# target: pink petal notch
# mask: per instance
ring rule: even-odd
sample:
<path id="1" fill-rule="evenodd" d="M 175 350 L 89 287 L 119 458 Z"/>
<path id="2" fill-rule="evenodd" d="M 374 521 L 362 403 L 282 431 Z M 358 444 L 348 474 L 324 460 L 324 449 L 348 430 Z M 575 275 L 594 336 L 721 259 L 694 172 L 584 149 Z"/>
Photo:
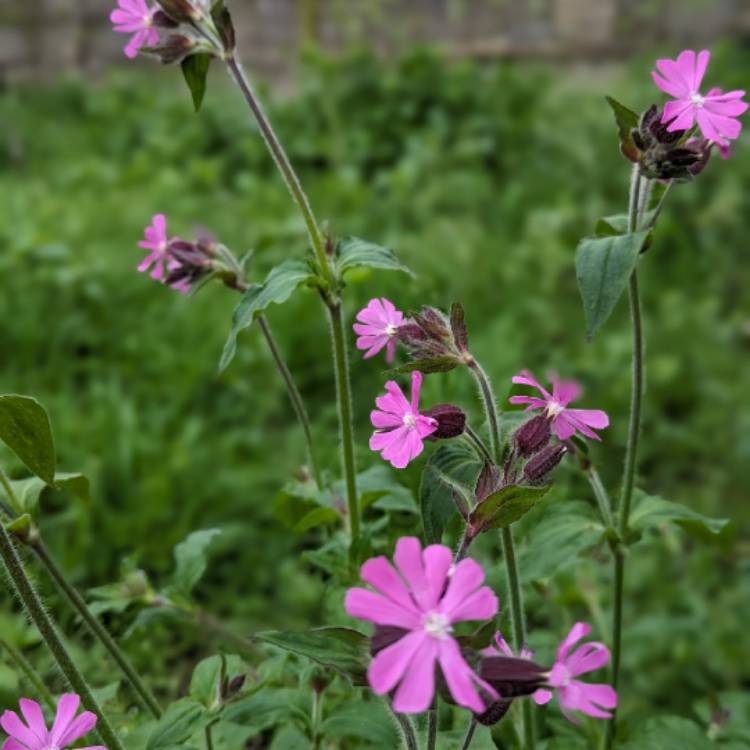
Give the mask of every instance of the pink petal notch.
<path id="1" fill-rule="evenodd" d="M 362 588 L 352 588 L 347 593 L 344 606 L 349 615 L 382 626 L 397 628 L 398 637 L 384 647 L 376 648 L 373 640 L 374 655 L 368 671 L 368 680 L 373 690 L 380 696 L 394 691 L 393 707 L 399 713 L 421 713 L 432 705 L 435 692 L 435 677 L 438 666 L 455 702 L 476 712 L 484 712 L 486 702 L 497 699 L 497 691 L 470 668 L 453 634 L 453 624 L 463 621 L 484 620 L 494 617 L 498 610 L 498 600 L 490 588 L 484 585 L 484 572 L 475 561 L 466 558 L 454 566 L 452 551 L 443 545 L 432 545 L 423 549 L 418 539 L 405 536 L 398 541 L 394 557 L 395 567 L 383 557 L 370 559 L 362 566 L 361 575 L 376 591 L 372 592 Z"/>

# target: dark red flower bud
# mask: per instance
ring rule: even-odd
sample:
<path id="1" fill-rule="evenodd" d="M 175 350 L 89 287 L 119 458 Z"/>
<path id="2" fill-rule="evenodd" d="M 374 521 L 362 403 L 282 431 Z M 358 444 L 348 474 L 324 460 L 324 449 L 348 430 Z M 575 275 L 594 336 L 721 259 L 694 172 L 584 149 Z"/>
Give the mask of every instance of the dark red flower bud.
<path id="1" fill-rule="evenodd" d="M 451 308 L 450 319 L 451 330 L 456 347 L 460 352 L 465 353 L 468 351 L 468 331 L 465 322 L 465 318 L 463 306 L 458 303 L 454 303 Z"/>
<path id="2" fill-rule="evenodd" d="M 167 16 L 179 23 L 192 21 L 200 17 L 200 13 L 189 0 L 157 0 L 157 2 Z"/>
<path id="3" fill-rule="evenodd" d="M 452 336 L 449 326 L 449 322 L 443 314 L 434 308 L 430 307 L 423 307 L 421 312 L 413 316 L 414 322 L 419 325 L 428 337 L 434 340 L 447 342 L 451 340 Z"/>
<path id="4" fill-rule="evenodd" d="M 524 466 L 524 475 L 528 481 L 534 483 L 542 481 L 560 462 L 567 451 L 567 447 L 559 443 L 543 449 L 531 458 Z"/>
<path id="5" fill-rule="evenodd" d="M 514 441 L 519 453 L 523 457 L 528 457 L 533 455 L 546 446 L 550 439 L 551 433 L 550 420 L 544 415 L 537 415 L 522 425 L 514 434 Z"/>
<path id="6" fill-rule="evenodd" d="M 157 10 L 153 15 L 152 19 L 155 27 L 167 29 L 176 28 L 179 24 L 161 10 Z"/>
<path id="7" fill-rule="evenodd" d="M 429 439 L 447 439 L 457 437 L 463 433 L 466 425 L 466 414 L 458 407 L 451 404 L 439 404 L 423 412 L 424 416 L 430 417 L 436 420 L 438 424 L 437 430 L 429 436 Z"/>
<path id="8" fill-rule="evenodd" d="M 545 684 L 547 669 L 530 660 L 516 657 L 498 656 L 490 656 L 483 658 L 480 669 L 480 677 L 491 685 L 502 698 L 509 699 L 533 694 L 538 689 Z"/>

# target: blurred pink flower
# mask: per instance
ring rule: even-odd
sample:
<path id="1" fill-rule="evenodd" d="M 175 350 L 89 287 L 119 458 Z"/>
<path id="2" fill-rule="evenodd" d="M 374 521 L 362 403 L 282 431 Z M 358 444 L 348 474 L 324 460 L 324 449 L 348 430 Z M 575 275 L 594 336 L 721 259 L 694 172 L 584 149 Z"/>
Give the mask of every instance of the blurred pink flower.
<path id="1" fill-rule="evenodd" d="M 152 268 L 150 275 L 153 279 L 164 282 L 169 272 L 180 266 L 178 261 L 171 257 L 169 251 L 169 244 L 172 240 L 168 239 L 166 228 L 166 218 L 164 214 L 158 214 L 153 216 L 151 225 L 147 226 L 144 230 L 145 239 L 138 243 L 139 247 L 151 251 L 138 266 L 138 272 L 145 272 Z M 187 294 L 190 290 L 190 284 L 183 280 L 170 285 L 183 294 Z"/>
<path id="2" fill-rule="evenodd" d="M 564 381 L 554 377 L 552 380 L 553 390 L 551 394 L 536 380 L 530 371 L 524 369 L 520 374 L 512 378 L 513 383 L 532 386 L 542 394 L 543 398 L 528 396 L 511 396 L 509 400 L 513 405 L 528 404 L 526 411 L 543 408 L 550 419 L 553 432 L 562 440 L 567 440 L 577 432 L 593 439 L 600 440 L 599 436 L 590 428 L 601 429 L 608 427 L 609 419 L 605 411 L 597 410 L 571 409 L 567 405 L 581 396 L 581 387 L 574 381 Z"/>
<path id="3" fill-rule="evenodd" d="M 153 24 L 154 10 L 147 7 L 145 0 L 118 0 L 118 9 L 111 12 L 110 19 L 114 26 L 114 31 L 122 33 L 133 33 L 132 37 L 124 49 L 125 55 L 129 58 L 135 58 L 141 47 L 152 47 L 159 43 L 159 36 Z"/>
<path id="4" fill-rule="evenodd" d="M 711 53 L 706 49 L 697 54 L 692 50 L 685 50 L 675 59 L 657 59 L 656 66 L 659 72 L 652 71 L 652 77 L 658 87 L 676 100 L 665 103 L 662 122 L 669 123 L 668 131 L 685 130 L 692 128 L 696 122 L 707 139 L 727 149 L 728 141 L 739 137 L 742 124 L 736 119 L 747 110 L 748 104 L 741 99 L 746 93 L 740 89 L 723 94 L 720 88 L 711 88 L 705 96 L 699 92 Z M 722 155 L 729 152 L 722 151 Z"/>
<path id="5" fill-rule="evenodd" d="M 1 750 L 63 750 L 93 729 L 98 719 L 93 712 L 85 711 L 75 718 L 80 702 L 79 695 L 70 693 L 61 696 L 52 728 L 49 732 L 40 705 L 34 701 L 22 697 L 19 704 L 25 723 L 14 711 L 6 710 L 0 718 L 0 726 L 9 735 L 3 745 Z M 101 746 L 92 746 L 81 750 L 107 750 Z"/>
<path id="6" fill-rule="evenodd" d="M 364 355 L 364 359 L 371 358 L 386 346 L 386 362 L 393 362 L 396 345 L 396 334 L 398 327 L 404 323 L 404 317 L 387 298 L 376 298 L 371 300 L 366 307 L 359 311 L 356 318 L 359 322 L 353 325 L 353 329 L 358 336 L 356 345 L 359 350 L 367 350 Z"/>
<path id="7" fill-rule="evenodd" d="M 591 642 L 583 645 L 570 654 L 571 647 L 589 634 L 591 627 L 587 624 L 579 622 L 575 624 L 558 648 L 556 661 L 547 677 L 547 685 L 557 691 L 562 712 L 571 722 L 578 723 L 569 711 L 579 711 L 596 718 L 611 718 L 611 713 L 602 709 L 614 709 L 617 705 L 618 698 L 615 690 L 607 684 L 588 684 L 575 679 L 577 676 L 602 668 L 609 660 L 609 651 L 603 643 Z M 534 701 L 540 705 L 548 703 L 552 697 L 552 691 L 540 689 L 533 694 Z"/>
<path id="8" fill-rule="evenodd" d="M 387 393 L 376 398 L 377 409 L 371 412 L 371 421 L 376 430 L 371 437 L 369 443 L 371 450 L 381 452 L 382 457 L 391 463 L 394 468 L 405 468 L 409 462 L 419 455 L 423 449 L 423 440 L 438 429 L 438 422 L 434 418 L 421 415 L 418 410 L 419 397 L 423 375 L 415 370 L 412 374 L 412 383 L 411 404 L 407 400 L 398 384 L 394 381 L 388 381 L 385 386 Z"/>
<path id="9" fill-rule="evenodd" d="M 496 656 L 500 655 L 512 658 L 516 656 L 511 647 L 503 637 L 500 631 L 497 631 L 495 635 L 495 642 L 496 646 L 489 646 L 481 651 L 483 656 Z M 533 658 L 533 653 L 525 644 L 520 651 L 519 658 L 530 660 Z"/>
<path id="10" fill-rule="evenodd" d="M 451 549 L 442 545 L 431 545 L 422 550 L 419 540 L 413 537 L 403 537 L 397 542 L 394 558 L 396 568 L 383 556 L 368 560 L 361 568 L 361 578 L 375 589 L 353 588 L 346 593 L 345 608 L 350 615 L 379 625 L 403 629 L 403 636 L 375 654 L 368 670 L 368 681 L 377 694 L 382 695 L 396 689 L 393 706 L 399 713 L 421 713 L 432 704 L 435 688 L 436 664 L 439 664 L 450 693 L 458 704 L 477 712 L 484 712 L 485 706 L 476 686 L 480 686 L 494 700 L 497 693 L 474 673 L 463 657 L 459 644 L 452 636 L 453 623 L 469 620 L 483 620 L 493 617 L 498 609 L 498 600 L 490 588 L 482 585 L 485 577 L 481 566 L 469 557 L 454 566 Z"/>

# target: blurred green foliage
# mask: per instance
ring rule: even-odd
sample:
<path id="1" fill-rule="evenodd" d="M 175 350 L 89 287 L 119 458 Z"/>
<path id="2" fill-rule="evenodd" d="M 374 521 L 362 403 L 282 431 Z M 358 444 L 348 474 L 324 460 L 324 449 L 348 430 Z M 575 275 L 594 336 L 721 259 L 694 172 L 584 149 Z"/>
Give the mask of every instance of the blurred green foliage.
<path id="1" fill-rule="evenodd" d="M 0 96 L 0 352 L 0 391 L 32 394 L 48 407 L 55 430 L 60 471 L 83 471 L 92 482 L 90 506 L 58 492 L 43 495 L 43 531 L 63 567 L 82 588 L 106 585 L 137 566 L 164 583 L 173 567 L 173 547 L 198 528 L 221 527 L 210 567 L 197 592 L 199 603 L 238 632 L 344 621 L 340 595 L 310 562 L 326 531 L 296 536 L 276 519 L 273 500 L 304 458 L 304 445 L 271 360 L 255 330 L 241 334 L 237 357 L 223 375 L 216 370 L 237 295 L 216 285 L 187 300 L 135 272 L 142 229 L 156 211 L 168 214 L 170 233 L 184 235 L 204 225 L 238 253 L 254 247 L 253 278 L 305 248 L 304 229 L 238 96 L 214 70 L 203 111 L 195 116 L 176 70 L 138 71 L 96 82 L 61 81 L 53 87 L 12 87 Z M 589 345 L 573 266 L 575 247 L 599 216 L 625 210 L 629 172 L 604 95 L 609 92 L 638 112 L 661 98 L 648 77 L 652 58 L 637 59 L 625 69 L 554 69 L 536 65 L 453 63 L 422 50 L 388 66 L 361 52 L 337 63 L 311 54 L 293 96 L 268 102 L 271 114 L 317 210 L 336 235 L 353 234 L 394 248 L 418 278 L 375 272 L 352 275 L 346 303 L 350 317 L 373 296 L 389 296 L 401 309 L 464 302 L 473 352 L 489 372 L 501 397 L 518 369 L 557 370 L 586 384 L 585 407 L 607 409 L 613 425 L 591 452 L 613 492 L 619 480 L 629 401 L 630 338 L 624 302 Z M 694 184 L 674 188 L 642 267 L 648 339 L 648 385 L 638 486 L 704 513 L 735 520 L 716 540 L 701 540 L 668 526 L 643 539 L 628 568 L 624 683 L 630 720 L 664 711 L 704 718 L 717 693 L 747 687 L 750 677 L 748 544 L 750 467 L 750 276 L 747 261 L 750 149 L 741 138 L 730 161 L 714 160 Z M 318 298 L 303 292 L 268 316 L 307 402 L 323 463 L 338 477 L 335 407 L 327 333 Z M 609 566 L 594 556 L 528 592 L 532 644 L 542 649 L 579 615 L 594 620 L 596 633 L 607 640 Z M 191 623 L 179 622 L 138 632 L 126 645 L 162 695 L 185 694 L 194 662 L 215 648 Z M 378 460 L 367 451 L 368 413 L 384 379 L 381 360 L 365 362 L 352 352 L 360 469 Z M 473 384 L 458 372 L 425 381 L 424 403 L 455 400 L 480 419 Z M 741 88 L 750 62 L 747 50 L 717 49 L 708 77 L 726 89 Z M 570 462 L 549 504 L 591 495 Z M 97 649 L 79 653 L 99 685 L 112 680 L 107 660 Z M 6 613 L 1 630 L 26 647 L 34 637 Z M 15 677 L 0 670 L 0 704 L 17 690 Z M 405 512 L 389 534 L 415 529 L 416 518 Z M 417 466 L 398 476 L 412 490 L 420 480 Z M 283 661 L 263 667 L 280 686 Z M 533 536 L 541 510 L 520 523 Z M 121 633 L 133 618 L 126 615 L 109 621 Z M 4 452 L 0 456 L 19 478 L 24 471 Z M 491 582 L 505 595 L 502 574 L 494 572 Z"/>

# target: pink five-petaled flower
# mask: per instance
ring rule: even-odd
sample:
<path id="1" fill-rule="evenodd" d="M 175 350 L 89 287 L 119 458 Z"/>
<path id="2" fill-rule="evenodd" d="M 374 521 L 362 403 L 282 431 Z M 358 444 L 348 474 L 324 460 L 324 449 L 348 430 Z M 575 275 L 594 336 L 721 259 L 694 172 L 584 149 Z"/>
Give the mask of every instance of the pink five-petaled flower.
<path id="1" fill-rule="evenodd" d="M 394 558 L 396 568 L 384 557 L 371 558 L 361 567 L 361 577 L 377 591 L 354 587 L 347 592 L 345 606 L 350 616 L 406 631 L 399 639 L 375 654 L 368 670 L 368 680 L 375 693 L 382 695 L 396 689 L 393 705 L 398 713 L 420 713 L 430 706 L 434 696 L 436 663 L 439 664 L 450 693 L 458 704 L 480 713 L 486 707 L 475 686 L 480 685 L 493 700 L 497 698 L 495 691 L 475 674 L 465 660 L 458 643 L 452 636 L 453 624 L 460 621 L 489 619 L 497 613 L 498 600 L 490 588 L 482 585 L 485 577 L 481 566 L 469 557 L 454 566 L 451 549 L 442 545 L 431 545 L 422 550 L 419 540 L 413 537 L 403 537 L 397 542 Z"/>
<path id="2" fill-rule="evenodd" d="M 151 251 L 138 266 L 138 271 L 145 272 L 152 268 L 150 275 L 154 280 L 165 281 L 168 270 L 172 270 L 180 264 L 169 254 L 169 244 L 171 240 L 167 238 L 166 223 L 166 217 L 161 213 L 153 216 L 151 225 L 147 226 L 144 230 L 145 239 L 139 242 L 137 246 Z M 183 281 L 171 284 L 171 286 L 186 295 L 190 290 L 190 284 Z"/>
<path id="3" fill-rule="evenodd" d="M 9 735 L 1 750 L 63 750 L 93 729 L 97 721 L 96 715 L 88 710 L 75 717 L 80 703 L 79 695 L 70 693 L 61 695 L 52 729 L 48 731 L 40 705 L 34 701 L 22 697 L 19 704 L 25 723 L 14 711 L 6 710 L 0 718 L 0 726 Z M 81 750 L 107 750 L 101 746 L 92 746 Z"/>
<path id="4" fill-rule="evenodd" d="M 579 711 L 596 718 L 610 718 L 612 714 L 602 709 L 615 709 L 618 700 L 616 691 L 608 684 L 588 684 L 574 678 L 578 676 L 599 669 L 609 661 L 609 651 L 603 643 L 590 642 L 569 653 L 572 646 L 590 633 L 591 627 L 584 623 L 576 623 L 558 648 L 556 661 L 547 677 L 547 685 L 557 691 L 562 712 L 571 722 L 578 723 L 569 711 Z M 540 705 L 548 703 L 552 697 L 552 691 L 540 689 L 533 694 L 534 701 Z"/>
<path id="5" fill-rule="evenodd" d="M 144 0 L 118 0 L 118 9 L 111 12 L 110 19 L 114 26 L 114 31 L 122 33 L 134 33 L 124 49 L 125 55 L 129 58 L 135 58 L 140 47 L 153 47 L 159 42 L 159 36 L 153 23 L 154 10 L 148 8 Z"/>
<path id="6" fill-rule="evenodd" d="M 438 422 L 434 418 L 421 415 L 418 410 L 419 396 L 423 375 L 415 370 L 412 374 L 411 403 L 407 400 L 398 384 L 394 381 L 388 381 L 385 385 L 387 393 L 376 398 L 377 409 L 371 412 L 371 421 L 376 430 L 371 437 L 369 443 L 371 450 L 381 452 L 382 457 L 391 463 L 394 468 L 404 469 L 409 462 L 419 455 L 423 449 L 423 440 L 438 429 Z"/>
<path id="7" fill-rule="evenodd" d="M 685 50 L 675 59 L 657 59 L 656 66 L 659 72 L 652 71 L 653 80 L 661 90 L 674 97 L 675 101 L 666 102 L 661 122 L 669 122 L 668 131 L 685 130 L 692 128 L 697 121 L 701 131 L 708 140 L 726 148 L 729 140 L 739 137 L 742 124 L 736 119 L 747 110 L 748 104 L 741 100 L 745 93 L 740 89 L 723 94 L 719 88 L 713 88 L 704 95 L 699 91 L 710 57 L 710 52 L 706 49 L 697 54 L 692 50 Z"/>
<path id="8" fill-rule="evenodd" d="M 359 350 L 367 350 L 364 355 L 364 359 L 371 358 L 386 346 L 386 361 L 389 363 L 393 361 L 396 347 L 396 334 L 398 329 L 404 322 L 404 315 L 386 298 L 375 298 L 370 301 L 365 308 L 359 311 L 356 318 L 359 322 L 353 325 L 353 329 L 358 336 L 356 345 Z"/>
<path id="9" fill-rule="evenodd" d="M 524 369 L 520 374 L 512 378 L 513 383 L 532 386 L 542 394 L 543 398 L 528 396 L 511 396 L 509 400 L 513 405 L 528 404 L 526 411 L 542 408 L 546 410 L 547 417 L 551 420 L 551 428 L 560 440 L 567 440 L 577 432 L 593 439 L 600 440 L 599 436 L 589 428 L 602 429 L 608 427 L 609 419 L 606 412 L 599 410 L 571 409 L 567 406 L 581 395 L 581 387 L 574 381 L 564 381 L 554 377 L 552 381 L 553 389 L 551 394 L 536 380 L 530 371 Z"/>

